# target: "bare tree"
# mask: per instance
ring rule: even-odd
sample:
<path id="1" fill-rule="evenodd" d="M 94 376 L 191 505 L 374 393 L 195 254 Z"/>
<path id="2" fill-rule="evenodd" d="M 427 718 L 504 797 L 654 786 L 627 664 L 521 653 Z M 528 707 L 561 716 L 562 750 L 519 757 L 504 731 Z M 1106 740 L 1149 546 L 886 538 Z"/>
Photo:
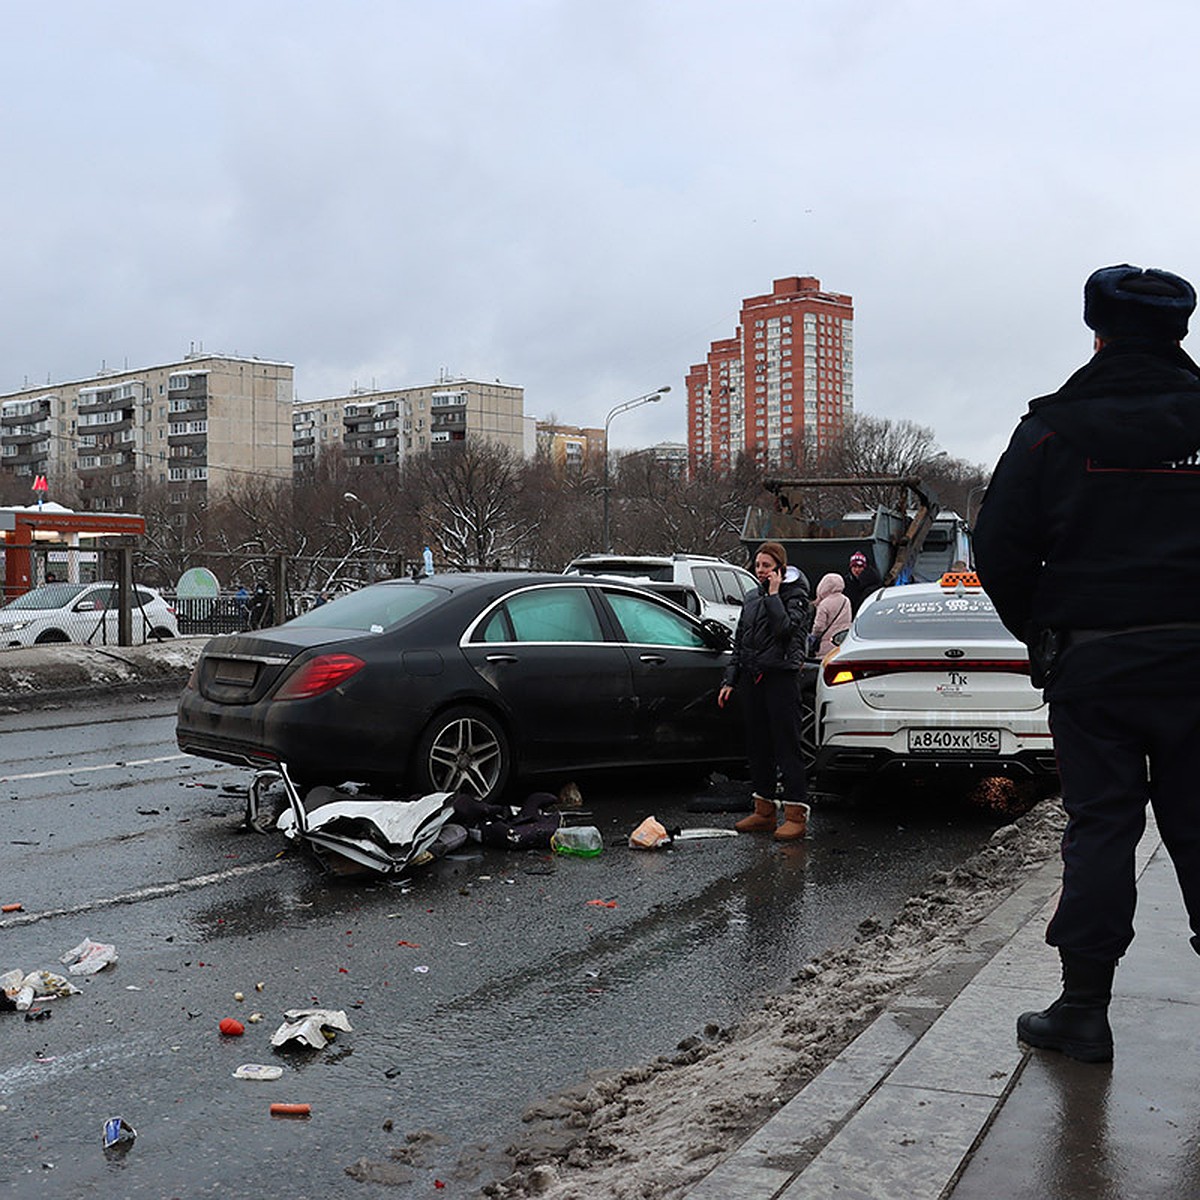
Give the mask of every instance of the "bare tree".
<path id="1" fill-rule="evenodd" d="M 829 464 L 839 476 L 865 478 L 887 476 L 922 477 L 939 454 L 933 430 L 907 420 L 897 421 L 856 412 L 845 422 L 840 439 L 829 455 Z M 856 489 L 848 489 L 846 495 L 853 507 L 870 508 L 880 505 L 903 503 L 903 498 L 897 496 L 895 489 L 866 485 Z"/>
<path id="2" fill-rule="evenodd" d="M 534 533 L 535 522 L 520 504 L 524 465 L 514 452 L 495 443 L 465 443 L 438 447 L 415 457 L 405 466 L 404 481 L 418 503 L 422 519 L 445 564 L 453 569 L 487 569 L 497 564 L 508 565 L 522 562 L 526 544 Z"/>

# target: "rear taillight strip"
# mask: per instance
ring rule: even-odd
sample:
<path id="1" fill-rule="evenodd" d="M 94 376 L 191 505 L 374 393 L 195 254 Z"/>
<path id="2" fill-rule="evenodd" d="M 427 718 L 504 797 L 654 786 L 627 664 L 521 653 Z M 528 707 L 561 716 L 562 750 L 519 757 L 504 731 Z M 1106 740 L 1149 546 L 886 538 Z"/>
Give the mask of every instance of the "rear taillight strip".
<path id="1" fill-rule="evenodd" d="M 877 676 L 900 673 L 926 673 L 962 671 L 1029 675 L 1028 660 L 960 660 L 955 662 L 931 660 L 869 660 L 847 661 L 834 657 L 823 666 L 824 683 L 831 685 L 837 682 L 856 682 Z"/>

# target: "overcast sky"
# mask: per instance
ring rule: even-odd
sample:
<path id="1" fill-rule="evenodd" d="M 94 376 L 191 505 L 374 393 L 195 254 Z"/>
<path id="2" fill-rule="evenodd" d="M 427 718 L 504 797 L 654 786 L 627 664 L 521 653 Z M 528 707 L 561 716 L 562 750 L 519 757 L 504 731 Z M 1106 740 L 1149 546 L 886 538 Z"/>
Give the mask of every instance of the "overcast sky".
<path id="1" fill-rule="evenodd" d="M 1055 388 L 1091 351 L 1080 317 L 1082 281 L 1093 268 L 1121 261 L 1167 267 L 1200 282 L 1199 7 L 1189 0 L 996 0 L 376 0 L 165 3 L 160 0 L 0 0 L 1 103 L 0 391 L 176 360 L 193 348 L 294 362 L 298 399 L 433 382 L 441 371 L 524 386 L 528 414 L 599 426 L 612 406 L 668 383 L 672 394 L 613 421 L 614 447 L 685 439 L 684 375 L 715 339 L 733 335 L 741 298 L 770 291 L 772 279 L 808 273 L 854 298 L 856 409 L 928 425 L 950 454 L 991 465 L 1030 396 Z"/>

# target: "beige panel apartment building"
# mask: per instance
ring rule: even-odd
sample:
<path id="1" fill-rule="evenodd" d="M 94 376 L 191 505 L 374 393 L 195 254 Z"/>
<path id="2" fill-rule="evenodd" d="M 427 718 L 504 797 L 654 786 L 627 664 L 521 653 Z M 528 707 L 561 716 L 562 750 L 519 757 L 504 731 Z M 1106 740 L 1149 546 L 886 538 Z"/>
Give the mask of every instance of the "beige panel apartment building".
<path id="1" fill-rule="evenodd" d="M 533 452 L 534 421 L 524 415 L 524 391 L 521 387 L 463 379 L 444 379 L 435 384 L 387 390 L 355 391 L 348 395 L 312 401 L 297 401 L 293 411 L 293 465 L 298 475 L 312 468 L 323 449 L 339 447 L 349 465 L 399 465 L 406 455 L 466 441 L 489 441 L 527 457 Z"/>
<path id="2" fill-rule="evenodd" d="M 536 426 L 538 451 L 546 456 L 560 471 L 579 472 L 591 467 L 597 469 L 603 462 L 606 450 L 605 431 L 603 427 L 582 427 L 544 421 L 538 421 Z"/>
<path id="3" fill-rule="evenodd" d="M 0 468 L 21 478 L 43 475 L 50 481 L 51 497 L 74 492 L 81 510 L 112 511 L 137 508 L 141 493 L 151 485 L 167 485 L 172 500 L 180 503 L 222 494 L 249 477 L 290 479 L 292 463 L 292 408 L 295 372 L 291 364 L 194 352 L 181 361 L 155 367 L 107 372 L 94 378 L 0 394 Z"/>

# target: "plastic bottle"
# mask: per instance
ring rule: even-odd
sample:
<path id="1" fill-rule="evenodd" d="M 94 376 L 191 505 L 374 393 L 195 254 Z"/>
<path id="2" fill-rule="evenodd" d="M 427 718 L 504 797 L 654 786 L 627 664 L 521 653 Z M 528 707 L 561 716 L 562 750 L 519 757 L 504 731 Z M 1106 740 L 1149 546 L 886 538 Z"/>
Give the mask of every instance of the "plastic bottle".
<path id="1" fill-rule="evenodd" d="M 582 857 L 593 857 L 600 854 L 603 848 L 602 838 L 599 830 L 593 826 L 562 827 L 551 836 L 551 847 L 556 853 Z"/>

